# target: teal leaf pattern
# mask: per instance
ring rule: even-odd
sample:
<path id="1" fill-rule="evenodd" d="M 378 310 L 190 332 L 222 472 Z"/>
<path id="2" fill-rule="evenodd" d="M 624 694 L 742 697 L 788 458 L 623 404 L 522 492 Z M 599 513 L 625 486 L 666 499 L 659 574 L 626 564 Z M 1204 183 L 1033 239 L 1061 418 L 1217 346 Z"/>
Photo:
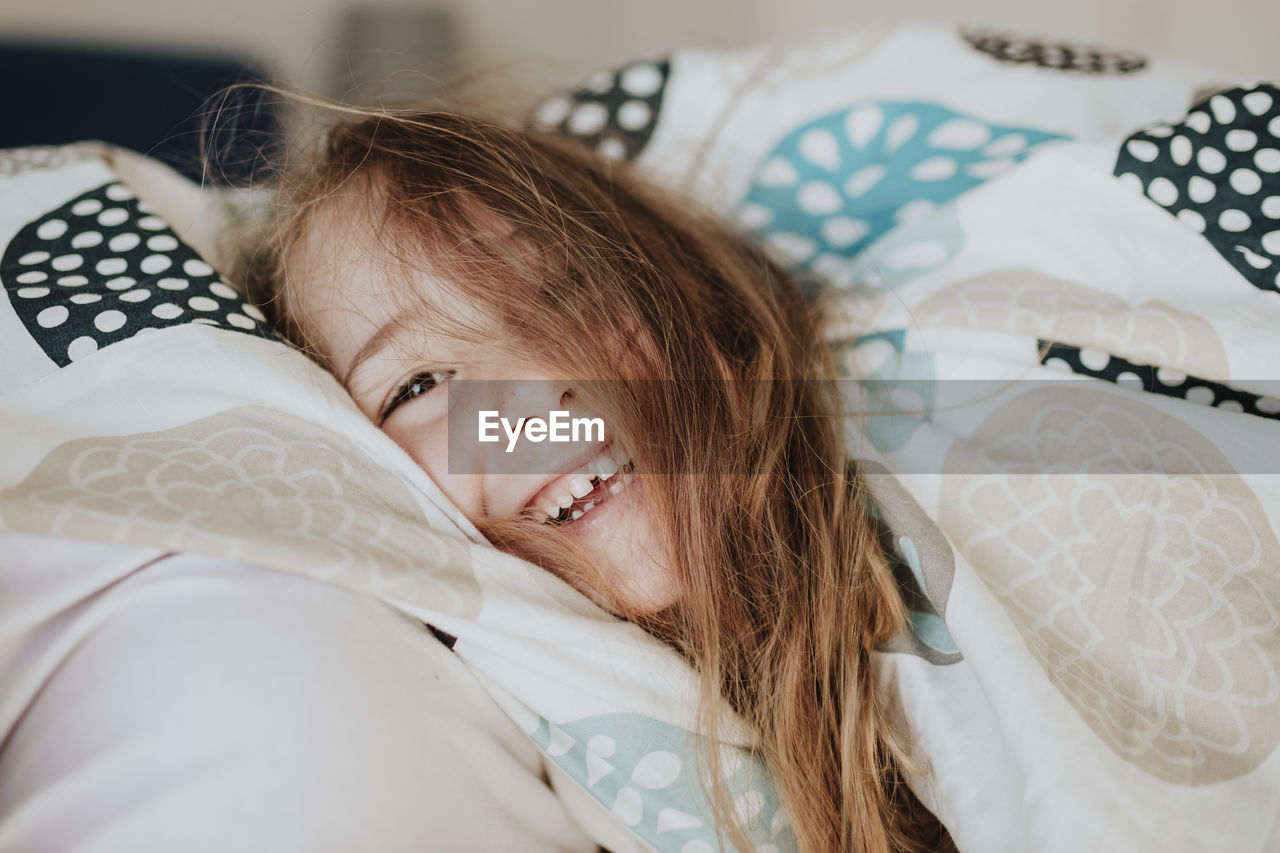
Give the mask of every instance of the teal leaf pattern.
<path id="1" fill-rule="evenodd" d="M 534 743 L 625 825 L 657 850 L 679 853 L 711 853 L 722 848 L 717 840 L 710 805 L 700 783 L 696 759 L 699 735 L 640 714 L 619 713 L 592 716 L 556 725 L 542 719 L 532 736 Z M 745 749 L 724 746 L 720 752 L 729 789 L 759 853 L 783 853 L 795 850 L 795 840 L 785 810 L 781 809 L 762 762 Z"/>
<path id="2" fill-rule="evenodd" d="M 961 661 L 963 657 L 944 620 L 955 573 L 955 555 L 951 544 L 916 500 L 881 463 L 864 459 L 857 463 L 868 490 L 868 510 L 879 529 L 879 536 L 910 619 L 910 630 L 903 630 L 877 651 L 916 655 L 939 667 Z"/>
<path id="3" fill-rule="evenodd" d="M 861 422 L 862 430 L 879 453 L 888 454 L 901 449 L 922 424 L 930 421 L 935 399 L 933 380 L 936 374 L 933 355 L 926 353 L 909 353 L 905 350 L 903 329 L 864 335 L 850 340 L 834 341 L 837 374 L 843 379 L 856 380 L 860 394 L 856 400 L 846 401 L 846 406 Z M 865 365 L 869 360 L 873 366 L 858 373 L 853 366 L 856 362 Z"/>
<path id="4" fill-rule="evenodd" d="M 922 102 L 863 101 L 805 124 L 786 136 L 762 162 L 736 213 L 741 226 L 755 233 L 797 269 L 816 272 L 838 285 L 852 283 L 846 261 L 898 226 L 914 223 L 952 199 L 1009 170 L 1040 145 L 1067 137 L 1026 127 L 993 124 L 940 105 Z"/>

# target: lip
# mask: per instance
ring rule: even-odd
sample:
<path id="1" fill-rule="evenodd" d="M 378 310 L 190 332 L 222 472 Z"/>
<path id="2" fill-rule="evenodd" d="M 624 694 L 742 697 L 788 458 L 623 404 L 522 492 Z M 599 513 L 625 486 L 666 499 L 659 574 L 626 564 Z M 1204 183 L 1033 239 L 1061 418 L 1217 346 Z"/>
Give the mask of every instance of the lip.
<path id="1" fill-rule="evenodd" d="M 564 472 L 543 483 L 528 499 L 524 505 L 524 512 L 542 513 L 542 506 L 561 504 L 560 498 L 566 495 L 572 496 L 570 482 L 573 477 L 582 473 L 584 468 L 595 465 L 596 460 L 606 457 L 612 458 L 613 441 L 610 439 L 600 446 L 580 455 L 565 468 Z"/>

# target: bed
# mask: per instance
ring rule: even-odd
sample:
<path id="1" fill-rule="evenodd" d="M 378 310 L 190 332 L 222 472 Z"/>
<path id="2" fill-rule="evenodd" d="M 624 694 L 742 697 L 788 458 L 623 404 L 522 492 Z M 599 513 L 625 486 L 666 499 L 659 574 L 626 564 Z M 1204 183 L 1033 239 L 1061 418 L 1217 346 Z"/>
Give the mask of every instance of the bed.
<path id="1" fill-rule="evenodd" d="M 801 48 L 678 53 L 606 71 L 540 106 L 534 120 L 635 165 L 731 219 L 789 266 L 833 312 L 828 335 L 847 377 L 850 446 L 867 476 L 912 625 L 874 656 L 882 687 L 932 772 L 911 782 L 963 851 L 1276 850 L 1280 845 L 1280 460 L 1272 459 L 1280 404 L 1274 336 L 1280 317 L 1280 89 L 1139 55 L 970 30 L 919 25 L 854 33 Z M 694 761 L 693 676 L 671 652 L 550 577 L 490 548 L 398 447 L 368 423 L 327 374 L 275 337 L 229 279 L 218 236 L 226 205 L 145 161 L 97 144 L 13 151 L 0 157 L 1 256 L 0 527 L 27 569 L 9 568 L 0 674 L 9 743 L 65 658 L 33 656 L 84 603 L 157 561 L 201 557 L 357 593 L 415 621 L 523 739 L 525 796 L 553 787 L 547 819 L 573 824 L 545 846 L 697 852 L 717 847 Z M 744 730 L 724 742 L 731 789 L 761 851 L 791 849 L 789 826 Z M 13 794 L 0 797 L 0 840 L 33 850 L 50 826 Z M 18 584 L 68 541 L 88 550 L 42 586 Z M 23 765 L 0 751 L 0 788 L 18 792 Z"/>

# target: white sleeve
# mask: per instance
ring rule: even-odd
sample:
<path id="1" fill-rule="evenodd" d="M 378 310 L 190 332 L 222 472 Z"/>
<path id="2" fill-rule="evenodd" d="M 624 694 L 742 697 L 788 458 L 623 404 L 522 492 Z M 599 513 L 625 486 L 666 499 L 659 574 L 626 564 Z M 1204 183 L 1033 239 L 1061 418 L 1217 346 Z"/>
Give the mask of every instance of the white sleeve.
<path id="1" fill-rule="evenodd" d="M 10 853 L 191 851 L 379 851 L 468 850 L 593 851 L 596 845 L 571 822 L 545 779 L 539 752 L 490 699 L 458 659 L 420 623 L 372 598 L 290 575 L 192 555 L 169 555 L 68 540 L 0 533 L 0 849 Z"/>

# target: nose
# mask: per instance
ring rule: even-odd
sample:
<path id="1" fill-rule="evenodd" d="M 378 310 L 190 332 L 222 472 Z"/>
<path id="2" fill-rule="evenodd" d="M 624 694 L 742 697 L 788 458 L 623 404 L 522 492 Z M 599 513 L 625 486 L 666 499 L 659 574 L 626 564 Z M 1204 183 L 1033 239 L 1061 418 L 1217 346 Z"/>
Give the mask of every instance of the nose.
<path id="1" fill-rule="evenodd" d="M 523 378 L 502 380 L 495 389 L 495 401 L 503 416 L 514 420 L 519 417 L 532 418 L 546 418 L 554 410 L 565 410 L 574 398 L 573 390 L 566 381 L 547 378 Z"/>
<path id="2" fill-rule="evenodd" d="M 502 429 L 515 431 L 515 435 L 505 434 L 510 440 L 491 446 L 485 470 L 495 473 L 541 474 L 559 470 L 561 459 L 580 455 L 583 445 L 572 432 L 564 429 L 566 423 L 572 425 L 573 419 L 579 415 L 573 390 L 566 381 L 547 378 L 523 378 L 503 381 L 496 391 L 498 416 L 508 424 Z"/>
<path id="3" fill-rule="evenodd" d="M 586 420 L 585 398 L 575 390 L 570 379 L 554 377 L 529 365 L 511 365 L 512 369 L 482 380 L 454 380 L 450 382 L 450 457 L 452 470 L 491 474 L 542 474 L 555 469 L 562 459 L 580 456 L 588 445 L 598 445 L 605 438 L 603 420 L 596 429 L 578 428 L 580 419 Z"/>

